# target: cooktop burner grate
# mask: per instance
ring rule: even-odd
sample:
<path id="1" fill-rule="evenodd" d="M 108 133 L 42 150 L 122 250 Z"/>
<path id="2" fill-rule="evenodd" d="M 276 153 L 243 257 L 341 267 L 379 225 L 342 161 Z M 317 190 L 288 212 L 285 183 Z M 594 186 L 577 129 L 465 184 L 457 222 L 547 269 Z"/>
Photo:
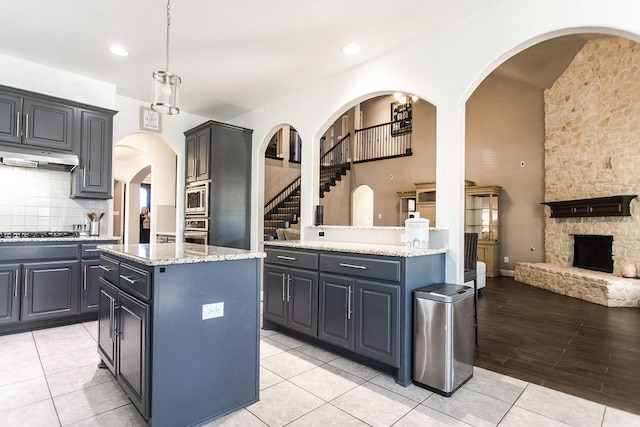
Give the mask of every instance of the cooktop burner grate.
<path id="1" fill-rule="evenodd" d="M 78 237 L 79 233 L 76 231 L 17 231 L 13 232 L 0 232 L 0 239 L 4 239 L 33 238 L 48 238 L 71 237 Z"/>

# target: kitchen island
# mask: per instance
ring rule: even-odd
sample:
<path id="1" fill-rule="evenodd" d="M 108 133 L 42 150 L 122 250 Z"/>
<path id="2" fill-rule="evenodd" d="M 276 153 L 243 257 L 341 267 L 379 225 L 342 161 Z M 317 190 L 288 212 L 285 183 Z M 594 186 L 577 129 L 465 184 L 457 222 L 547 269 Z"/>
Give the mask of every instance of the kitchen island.
<path id="1" fill-rule="evenodd" d="M 281 329 L 352 358 L 393 372 L 397 383 L 407 387 L 412 381 L 413 317 L 413 290 L 431 284 L 444 282 L 446 249 L 421 249 L 398 245 L 307 240 L 303 241 L 264 241 L 266 256 L 263 278 L 263 327 Z"/>
<path id="2" fill-rule="evenodd" d="M 142 416 L 155 426 L 200 425 L 258 401 L 259 285 L 259 269 L 264 253 L 237 249 L 185 243 L 152 243 L 136 245 L 102 245 L 101 263 L 98 350 L 104 365 L 108 367 Z"/>

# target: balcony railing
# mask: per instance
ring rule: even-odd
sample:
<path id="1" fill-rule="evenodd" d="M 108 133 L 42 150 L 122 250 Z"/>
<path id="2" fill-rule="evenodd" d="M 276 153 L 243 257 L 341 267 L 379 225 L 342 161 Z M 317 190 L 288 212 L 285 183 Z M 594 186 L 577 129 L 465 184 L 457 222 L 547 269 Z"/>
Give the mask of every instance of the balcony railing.
<path id="1" fill-rule="evenodd" d="M 404 156 L 408 156 L 412 154 L 411 141 L 411 131 L 399 132 L 399 128 L 407 122 L 403 120 L 401 121 L 396 121 L 355 130 L 356 141 L 354 151 L 354 163 Z"/>
<path id="2" fill-rule="evenodd" d="M 321 167 L 324 166 L 332 166 L 344 164 L 349 162 L 349 161 L 350 132 L 339 141 L 335 145 L 329 149 L 323 154 L 321 155 L 320 162 Z"/>

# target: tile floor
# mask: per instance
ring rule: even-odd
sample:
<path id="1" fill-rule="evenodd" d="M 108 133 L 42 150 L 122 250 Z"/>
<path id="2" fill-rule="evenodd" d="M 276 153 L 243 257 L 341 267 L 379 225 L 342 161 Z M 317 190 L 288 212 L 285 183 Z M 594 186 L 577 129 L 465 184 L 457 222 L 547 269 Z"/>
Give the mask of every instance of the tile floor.
<path id="1" fill-rule="evenodd" d="M 209 426 L 422 426 L 440 425 L 507 426 L 640 426 L 640 416 L 635 415 L 476 367 L 474 377 L 449 399 L 414 386 L 404 388 L 397 385 L 389 375 L 351 361 L 274 331 L 261 331 L 260 401 L 215 422 Z M 0 426 L 145 426 L 143 422 L 108 371 L 97 369 L 98 359 L 95 346 L 96 321 L 19 334 L 0 336 Z"/>

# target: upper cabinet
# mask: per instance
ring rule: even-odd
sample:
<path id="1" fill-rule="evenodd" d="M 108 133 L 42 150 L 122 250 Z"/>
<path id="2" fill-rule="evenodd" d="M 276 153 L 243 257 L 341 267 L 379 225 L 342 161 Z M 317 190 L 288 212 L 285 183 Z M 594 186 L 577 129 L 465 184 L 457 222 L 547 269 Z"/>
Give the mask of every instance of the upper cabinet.
<path id="1" fill-rule="evenodd" d="M 186 143 L 186 163 L 185 167 L 186 175 L 186 182 L 188 183 L 196 181 L 205 180 L 210 178 L 210 170 L 209 166 L 210 162 L 211 129 L 206 128 L 193 132 L 186 132 Z"/>
<path id="2" fill-rule="evenodd" d="M 74 135 L 75 107 L 47 99 L 42 99 L 32 96 L 9 92 L 5 93 L 4 88 L 0 94 L 0 141 L 4 143 L 19 144 L 36 148 L 44 148 L 62 151 L 74 151 Z"/>
<path id="3" fill-rule="evenodd" d="M 80 140 L 79 165 L 72 173 L 71 198 L 107 199 L 112 197 L 112 130 L 113 112 L 79 109 L 78 111 Z"/>
<path id="4" fill-rule="evenodd" d="M 13 88 L 0 86 L 0 145 L 20 145 L 27 149 L 75 153 L 79 159 L 79 165 L 71 173 L 71 198 L 107 199 L 112 197 L 112 160 L 113 116 L 116 112 Z"/>

